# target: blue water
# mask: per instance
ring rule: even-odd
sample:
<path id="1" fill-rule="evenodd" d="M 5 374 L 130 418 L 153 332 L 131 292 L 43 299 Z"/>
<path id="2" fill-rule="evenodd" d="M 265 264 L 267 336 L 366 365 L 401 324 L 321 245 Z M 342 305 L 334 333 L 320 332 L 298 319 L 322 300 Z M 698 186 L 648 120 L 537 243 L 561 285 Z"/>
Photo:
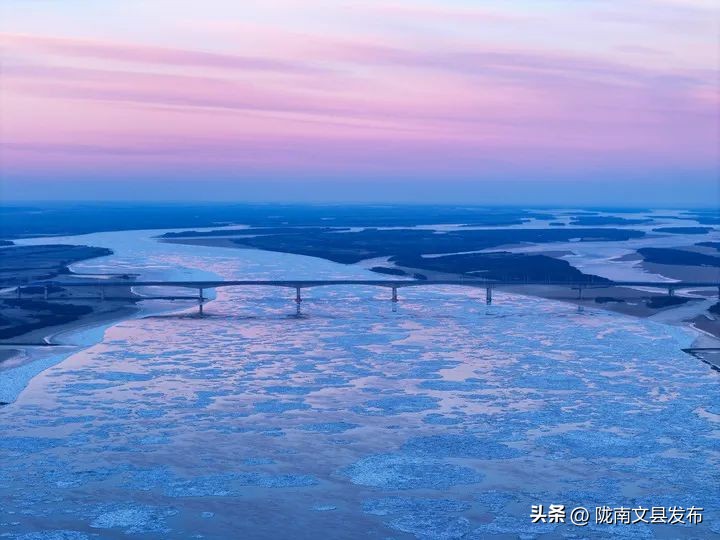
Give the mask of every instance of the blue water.
<path id="1" fill-rule="evenodd" d="M 688 346 L 693 335 L 681 329 L 536 299 L 497 293 L 495 306 L 485 307 L 483 292 L 450 287 L 403 290 L 397 311 L 393 311 L 387 291 L 359 286 L 309 290 L 298 319 L 290 290 L 260 289 L 221 289 L 201 319 L 192 309 L 124 321 L 106 330 L 101 340 L 37 375 L 13 404 L 0 408 L 0 538 L 19 539 L 206 538 L 210 539 L 331 538 L 711 538 L 719 534 L 720 389 L 717 373 L 679 349 Z M 194 276 L 197 270 L 228 279 L 371 277 L 366 270 L 306 257 L 256 251 L 155 244 L 147 232 L 92 234 L 72 241 L 113 248 L 117 255 L 76 265 L 76 271 L 128 271 L 140 268 L 143 276 Z M 703 506 L 704 523 L 693 526 L 531 524 L 530 509 L 532 504 L 579 506 Z"/>

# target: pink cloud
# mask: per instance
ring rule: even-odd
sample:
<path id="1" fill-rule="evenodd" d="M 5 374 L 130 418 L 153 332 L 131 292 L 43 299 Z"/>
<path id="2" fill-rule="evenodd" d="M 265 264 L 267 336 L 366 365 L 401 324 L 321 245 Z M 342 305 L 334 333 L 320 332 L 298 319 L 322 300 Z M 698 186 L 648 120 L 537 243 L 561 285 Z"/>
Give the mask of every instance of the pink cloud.
<path id="1" fill-rule="evenodd" d="M 572 170 L 611 163 L 649 166 L 717 163 L 715 70 L 631 66 L 608 55 L 502 46 L 498 44 L 423 40 L 412 42 L 389 34 L 379 39 L 350 35 L 346 38 L 279 31 L 266 39 L 275 44 L 263 55 L 264 44 L 235 48 L 245 55 L 104 41 L 11 34 L 0 35 L 4 49 L 3 84 L 4 164 L 11 170 L 110 167 L 115 163 L 130 168 L 153 170 L 178 165 L 216 170 L 314 171 L 318 170 L 403 173 L 422 170 L 472 175 L 477 170 Z M 466 10 L 378 5 L 375 10 L 427 20 L 467 16 Z M 473 10 L 473 17 L 491 19 L 494 14 Z"/>
<path id="2" fill-rule="evenodd" d="M 277 59 L 172 48 L 136 45 L 67 38 L 13 34 L 0 34 L 0 44 L 7 50 L 32 51 L 72 58 L 91 58 L 109 61 L 187 67 L 220 68 L 234 70 L 263 71 L 290 73 L 315 74 L 325 71 L 319 67 L 304 63 Z"/>

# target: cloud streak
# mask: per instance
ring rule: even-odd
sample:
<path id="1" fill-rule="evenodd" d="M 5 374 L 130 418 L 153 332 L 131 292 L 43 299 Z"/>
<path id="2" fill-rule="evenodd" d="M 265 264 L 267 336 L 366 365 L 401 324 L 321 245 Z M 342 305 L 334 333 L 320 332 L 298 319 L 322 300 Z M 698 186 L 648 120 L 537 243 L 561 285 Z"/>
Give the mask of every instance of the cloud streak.
<path id="1" fill-rule="evenodd" d="M 25 52 L 30 51 L 68 58 L 88 58 L 114 62 L 160 65 L 190 68 L 216 68 L 234 70 L 277 72 L 287 74 L 319 74 L 325 70 L 307 63 L 288 61 L 277 59 L 183 49 L 147 46 L 45 36 L 37 36 L 5 33 L 0 35 L 0 45 L 6 50 L 6 54 L 11 54 L 15 51 Z"/>

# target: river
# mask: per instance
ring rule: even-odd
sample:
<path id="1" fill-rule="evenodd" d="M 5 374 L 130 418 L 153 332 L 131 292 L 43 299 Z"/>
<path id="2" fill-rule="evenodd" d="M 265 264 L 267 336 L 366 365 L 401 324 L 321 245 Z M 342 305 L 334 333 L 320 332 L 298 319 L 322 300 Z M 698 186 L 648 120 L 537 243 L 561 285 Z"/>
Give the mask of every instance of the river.
<path id="1" fill-rule="evenodd" d="M 55 360 L 29 382 L 15 402 L 0 408 L 0 537 L 27 540 L 149 539 L 486 538 L 705 538 L 720 534 L 719 493 L 720 389 L 717 372 L 680 350 L 692 343 L 693 333 L 680 328 L 534 298 L 498 293 L 493 306 L 484 306 L 484 291 L 447 287 L 401 290 L 401 301 L 394 311 L 385 289 L 336 287 L 308 290 L 298 318 L 290 289 L 220 289 L 201 319 L 192 305 L 152 304 L 136 317 L 89 334 L 69 334 L 83 346 Z M 74 265 L 75 272 L 139 272 L 142 278 L 315 279 L 377 277 L 366 269 L 290 254 L 157 243 L 154 231 L 131 231 L 52 239 L 112 248 L 114 255 Z M 532 524 L 531 505 L 586 506 L 594 516 L 595 507 L 704 507 L 704 522 L 691 526 Z"/>

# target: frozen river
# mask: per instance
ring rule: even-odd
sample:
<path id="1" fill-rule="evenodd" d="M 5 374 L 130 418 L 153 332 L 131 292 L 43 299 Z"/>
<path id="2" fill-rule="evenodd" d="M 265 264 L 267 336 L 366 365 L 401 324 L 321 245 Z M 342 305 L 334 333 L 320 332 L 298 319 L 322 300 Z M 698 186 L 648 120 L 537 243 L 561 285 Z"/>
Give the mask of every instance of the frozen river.
<path id="1" fill-rule="evenodd" d="M 0 409 L 0 538 L 29 540 L 146 539 L 282 539 L 629 538 L 709 538 L 720 535 L 720 389 L 718 373 L 682 351 L 694 336 L 683 329 L 601 312 L 578 313 L 573 306 L 499 293 L 495 305 L 486 308 L 482 291 L 444 287 L 404 291 L 395 313 L 384 289 L 341 287 L 308 290 L 301 319 L 293 316 L 292 291 L 269 289 L 222 289 L 198 319 L 194 309 L 127 320 L 110 327 L 90 345 L 35 376 L 15 402 Z M 377 277 L 363 268 L 288 254 L 156 243 L 149 232 L 134 231 L 53 240 L 109 247 L 117 254 L 73 267 L 78 272 L 140 272 L 144 277 L 252 279 Z M 612 525 L 532 524 L 531 505 L 586 506 L 595 518 L 595 507 L 703 507 L 704 521 L 698 525 Z"/>

